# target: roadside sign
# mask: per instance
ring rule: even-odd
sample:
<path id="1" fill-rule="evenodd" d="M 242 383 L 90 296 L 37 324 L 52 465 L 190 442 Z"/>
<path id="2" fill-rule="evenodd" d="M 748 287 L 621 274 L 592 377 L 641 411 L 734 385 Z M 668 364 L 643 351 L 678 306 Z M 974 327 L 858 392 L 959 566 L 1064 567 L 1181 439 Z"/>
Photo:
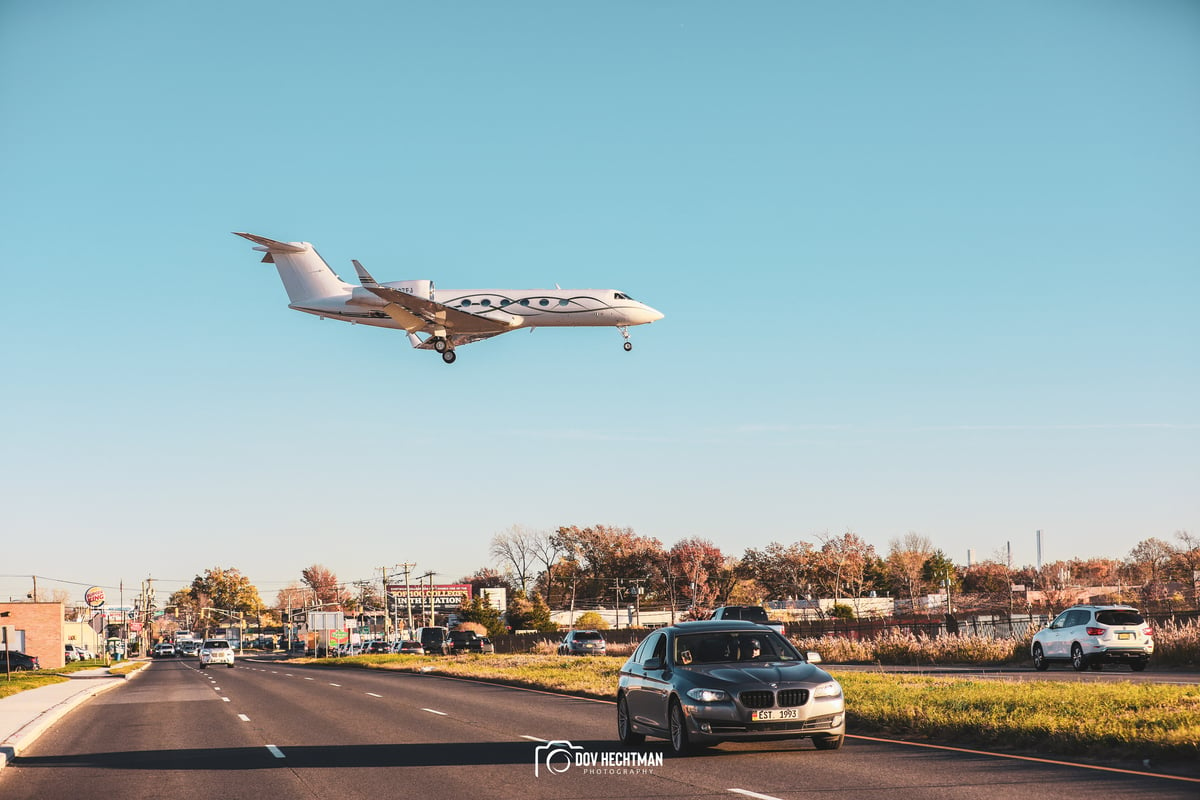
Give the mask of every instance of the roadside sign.
<path id="1" fill-rule="evenodd" d="M 105 601 L 105 595 L 103 589 L 97 586 L 92 586 L 85 593 L 85 602 L 92 608 L 98 608 L 104 605 Z"/>
<path id="2" fill-rule="evenodd" d="M 349 639 L 349 632 L 345 630 L 329 631 L 329 640 L 331 644 L 339 645 L 347 643 Z"/>

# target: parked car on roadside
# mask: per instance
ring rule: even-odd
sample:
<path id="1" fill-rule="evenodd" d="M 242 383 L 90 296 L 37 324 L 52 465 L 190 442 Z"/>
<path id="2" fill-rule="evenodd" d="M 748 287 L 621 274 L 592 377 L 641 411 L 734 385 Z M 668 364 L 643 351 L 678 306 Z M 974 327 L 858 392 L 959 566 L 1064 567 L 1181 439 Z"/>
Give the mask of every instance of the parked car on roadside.
<path id="1" fill-rule="evenodd" d="M 685 622 L 652 632 L 620 669 L 616 711 L 618 735 L 624 745 L 641 744 L 647 735 L 667 739 L 674 754 L 681 755 L 698 745 L 734 740 L 810 738 L 817 749 L 834 750 L 842 747 L 846 728 L 844 696 L 840 684 L 778 633 L 751 622 Z"/>
<path id="2" fill-rule="evenodd" d="M 80 648 L 71 643 L 66 643 L 64 646 L 64 654 L 65 662 L 69 663 L 83 660 L 84 657 Z"/>
<path id="3" fill-rule="evenodd" d="M 230 668 L 234 668 L 234 652 L 228 640 L 205 640 L 200 650 L 200 669 L 205 669 L 208 665 L 225 664 Z"/>
<path id="4" fill-rule="evenodd" d="M 40 670 L 40 663 L 38 657 L 26 654 L 20 651 L 8 650 L 10 651 L 0 651 L 0 668 L 12 671 L 17 671 Z"/>
<path id="5" fill-rule="evenodd" d="M 457 631 L 450 632 L 451 652 L 456 654 L 473 652 L 480 653 L 495 653 L 495 647 L 489 638 L 480 635 L 474 631 Z"/>
<path id="6" fill-rule="evenodd" d="M 452 651 L 447 628 L 439 626 L 420 627 L 417 632 L 417 638 L 421 643 L 426 654 L 435 655 L 445 655 Z"/>
<path id="7" fill-rule="evenodd" d="M 1136 608 L 1122 605 L 1077 605 L 1065 610 L 1056 617 L 1050 625 L 1035 634 L 1031 643 L 1031 654 L 1037 671 L 1045 671 L 1053 661 L 1069 662 L 1076 671 L 1101 670 L 1105 664 L 1127 663 L 1133 671 L 1145 671 L 1154 650 L 1153 629 Z"/>
<path id="8" fill-rule="evenodd" d="M 557 651 L 559 655 L 606 655 L 606 642 L 601 633 L 595 630 L 574 630 L 568 632 L 558 646 Z"/>

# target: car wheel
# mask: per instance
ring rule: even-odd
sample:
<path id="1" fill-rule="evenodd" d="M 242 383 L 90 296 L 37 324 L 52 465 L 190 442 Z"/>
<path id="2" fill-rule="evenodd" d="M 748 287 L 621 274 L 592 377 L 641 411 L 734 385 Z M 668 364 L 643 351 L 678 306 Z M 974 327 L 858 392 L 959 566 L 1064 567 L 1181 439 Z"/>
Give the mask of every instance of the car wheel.
<path id="1" fill-rule="evenodd" d="M 1131 669 L 1136 672 L 1140 672 L 1145 671 L 1148 665 L 1148 661 L 1135 661 L 1130 663 Z"/>
<path id="2" fill-rule="evenodd" d="M 199 669 L 203 670 L 204 669 L 206 668 L 206 664 L 202 662 L 199 665 Z"/>
<path id="3" fill-rule="evenodd" d="M 1086 670 L 1088 666 L 1088 660 L 1084 655 L 1081 647 L 1078 643 L 1072 644 L 1071 655 L 1072 666 L 1075 670 L 1081 672 Z"/>
<path id="4" fill-rule="evenodd" d="M 842 747 L 844 739 L 842 734 L 837 736 L 821 736 L 813 738 L 813 743 L 817 750 L 837 750 Z"/>
<path id="5" fill-rule="evenodd" d="M 1033 646 L 1033 658 L 1034 666 L 1037 671 L 1047 671 L 1049 664 L 1044 655 L 1043 649 L 1040 643 Z"/>
<path id="6" fill-rule="evenodd" d="M 668 725 L 670 737 L 670 747 L 673 754 L 677 756 L 683 756 L 688 754 L 692 748 L 688 733 L 686 717 L 678 700 L 672 699 L 670 704 Z"/>
<path id="7" fill-rule="evenodd" d="M 645 735 L 637 733 L 632 730 L 631 722 L 628 709 L 626 696 L 623 694 L 618 698 L 617 709 L 617 719 L 618 737 L 621 743 L 627 745 L 639 745 L 643 743 L 645 739 Z"/>

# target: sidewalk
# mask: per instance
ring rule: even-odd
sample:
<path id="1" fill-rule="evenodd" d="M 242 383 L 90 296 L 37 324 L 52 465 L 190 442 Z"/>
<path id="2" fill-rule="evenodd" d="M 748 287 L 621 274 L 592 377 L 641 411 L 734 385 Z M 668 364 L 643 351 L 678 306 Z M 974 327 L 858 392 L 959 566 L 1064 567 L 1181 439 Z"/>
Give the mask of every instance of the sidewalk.
<path id="1" fill-rule="evenodd" d="M 0 699 L 0 769 L 4 768 L 10 760 L 16 757 L 47 729 L 78 705 L 95 695 L 123 684 L 128 678 L 124 676 L 111 676 L 105 666 L 69 674 L 67 681 L 28 690 Z M 128 677 L 132 677 L 144 671 L 144 668 L 130 673 Z"/>

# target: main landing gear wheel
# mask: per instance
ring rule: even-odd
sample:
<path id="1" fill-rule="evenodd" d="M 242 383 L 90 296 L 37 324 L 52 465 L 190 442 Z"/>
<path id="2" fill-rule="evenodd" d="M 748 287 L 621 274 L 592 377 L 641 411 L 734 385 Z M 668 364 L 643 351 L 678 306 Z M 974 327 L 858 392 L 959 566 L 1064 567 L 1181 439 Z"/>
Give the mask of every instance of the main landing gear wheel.
<path id="1" fill-rule="evenodd" d="M 452 350 L 443 350 L 442 355 L 443 361 L 447 364 L 451 364 L 455 362 L 456 358 L 456 353 Z"/>
<path id="2" fill-rule="evenodd" d="M 433 337 L 433 349 L 439 353 L 443 353 L 447 351 L 448 343 L 446 339 L 439 336 Z"/>

